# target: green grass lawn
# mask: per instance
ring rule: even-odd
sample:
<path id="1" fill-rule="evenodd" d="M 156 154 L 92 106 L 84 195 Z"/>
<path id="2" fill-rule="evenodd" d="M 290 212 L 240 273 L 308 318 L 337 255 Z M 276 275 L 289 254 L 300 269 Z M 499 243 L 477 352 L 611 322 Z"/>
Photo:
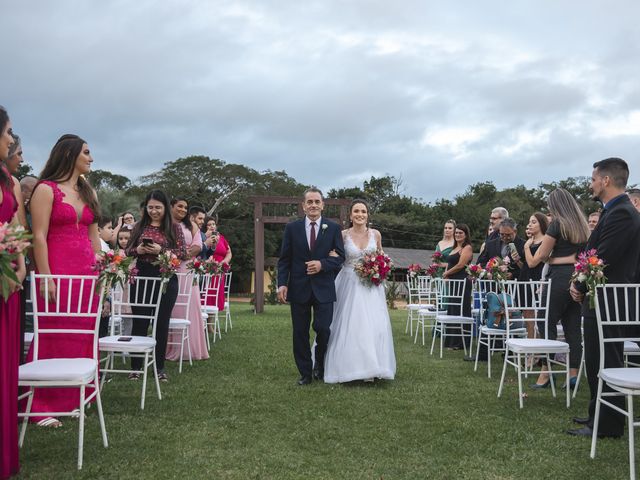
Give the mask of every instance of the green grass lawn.
<path id="1" fill-rule="evenodd" d="M 496 398 L 500 365 L 496 365 L 494 379 L 487 379 L 485 369 L 474 374 L 473 364 L 462 361 L 462 352 L 447 351 L 442 361 L 404 334 L 406 313 L 400 310 L 391 312 L 398 366 L 396 380 L 371 384 L 326 385 L 318 382 L 299 388 L 295 383 L 298 377 L 291 351 L 291 331 L 288 307 L 267 306 L 264 315 L 254 316 L 248 304 L 233 304 L 234 328 L 213 345 L 211 360 L 197 362 L 179 375 L 175 364 L 169 363 L 170 383 L 164 384 L 162 402 L 149 387 L 145 411 L 139 409 L 140 384 L 119 376 L 105 387 L 103 401 L 110 447 L 103 449 L 95 409 L 91 409 L 86 424 L 84 467 L 80 473 L 76 469 L 77 420 L 68 419 L 60 430 L 29 428 L 21 454 L 22 478 L 37 479 L 69 478 L 300 479 L 417 479 L 434 478 L 457 479 L 563 479 L 628 478 L 627 440 L 599 440 L 596 460 L 589 459 L 589 440 L 569 437 L 563 431 L 572 427 L 571 416 L 586 414 L 587 393 L 586 382 L 568 411 L 562 395 L 554 399 L 549 391 L 530 391 L 523 410 L 518 409 L 515 376 L 510 372 L 511 381 L 501 399 Z"/>

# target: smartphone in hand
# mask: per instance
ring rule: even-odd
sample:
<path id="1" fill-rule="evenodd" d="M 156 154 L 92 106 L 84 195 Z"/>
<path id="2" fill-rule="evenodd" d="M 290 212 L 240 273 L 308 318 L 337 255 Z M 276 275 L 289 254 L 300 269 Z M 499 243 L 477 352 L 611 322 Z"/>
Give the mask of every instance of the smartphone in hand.
<path id="1" fill-rule="evenodd" d="M 154 241 L 150 238 L 142 238 L 141 241 L 143 246 L 151 246 L 153 242 Z"/>

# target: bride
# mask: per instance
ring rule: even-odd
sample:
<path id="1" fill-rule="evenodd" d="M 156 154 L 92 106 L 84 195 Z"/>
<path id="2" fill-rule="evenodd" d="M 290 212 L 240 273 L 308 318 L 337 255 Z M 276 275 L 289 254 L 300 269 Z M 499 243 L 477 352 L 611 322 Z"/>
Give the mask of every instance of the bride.
<path id="1" fill-rule="evenodd" d="M 371 381 L 375 378 L 394 379 L 396 364 L 390 320 L 386 304 L 384 286 L 364 285 L 354 270 L 354 266 L 364 253 L 382 249 L 380 232 L 368 227 L 368 204 L 362 200 L 354 200 L 350 207 L 351 228 L 342 232 L 345 246 L 346 260 L 335 281 L 337 299 L 334 305 L 333 317 L 325 361 L 324 383 L 339 383 L 357 380 Z"/>

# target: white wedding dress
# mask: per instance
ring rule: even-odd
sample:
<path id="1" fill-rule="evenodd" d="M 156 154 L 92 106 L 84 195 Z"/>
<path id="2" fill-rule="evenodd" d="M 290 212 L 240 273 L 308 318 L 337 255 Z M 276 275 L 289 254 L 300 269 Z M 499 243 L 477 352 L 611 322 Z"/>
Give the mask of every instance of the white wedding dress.
<path id="1" fill-rule="evenodd" d="M 345 238 L 345 246 L 346 260 L 335 281 L 337 299 L 334 305 L 333 318 L 325 360 L 324 383 L 339 383 L 373 378 L 394 379 L 396 364 L 391 325 L 386 303 L 384 286 L 365 286 L 354 271 L 354 266 L 364 251 L 376 250 L 376 242 L 374 236 L 370 230 L 367 248 L 360 250 L 347 234 Z"/>

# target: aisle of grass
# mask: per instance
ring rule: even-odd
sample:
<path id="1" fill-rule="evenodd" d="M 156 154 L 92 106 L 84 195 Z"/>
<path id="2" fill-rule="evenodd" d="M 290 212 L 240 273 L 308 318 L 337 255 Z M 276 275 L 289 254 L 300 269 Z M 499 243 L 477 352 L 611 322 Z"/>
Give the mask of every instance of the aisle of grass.
<path id="1" fill-rule="evenodd" d="M 530 392 L 523 411 L 518 408 L 515 384 L 511 383 L 502 399 L 496 399 L 497 379 L 488 380 L 483 372 L 473 373 L 472 364 L 462 361 L 462 352 L 447 352 L 441 361 L 404 334 L 404 311 L 392 311 L 398 369 L 396 381 L 332 386 L 316 382 L 308 387 L 296 387 L 297 372 L 292 359 L 288 308 L 268 306 L 262 316 L 253 316 L 248 304 L 234 304 L 234 329 L 214 345 L 211 359 L 186 368 L 181 376 L 170 363 L 170 383 L 163 385 L 163 401 L 157 401 L 150 388 L 146 410 L 139 411 L 139 384 L 119 377 L 106 386 L 103 397 L 110 447 L 103 449 L 94 408 L 86 423 L 84 470 L 75 472 L 77 421 L 69 420 L 58 430 L 29 429 L 22 454 L 22 478 L 117 478 L 314 479 L 533 478 L 627 478 L 627 441 L 599 440 L 597 459 L 589 459 L 589 441 L 566 436 L 571 416 L 585 414 L 587 394 L 583 389 L 569 411 L 564 406 L 563 397 L 552 399 L 550 391 Z"/>

